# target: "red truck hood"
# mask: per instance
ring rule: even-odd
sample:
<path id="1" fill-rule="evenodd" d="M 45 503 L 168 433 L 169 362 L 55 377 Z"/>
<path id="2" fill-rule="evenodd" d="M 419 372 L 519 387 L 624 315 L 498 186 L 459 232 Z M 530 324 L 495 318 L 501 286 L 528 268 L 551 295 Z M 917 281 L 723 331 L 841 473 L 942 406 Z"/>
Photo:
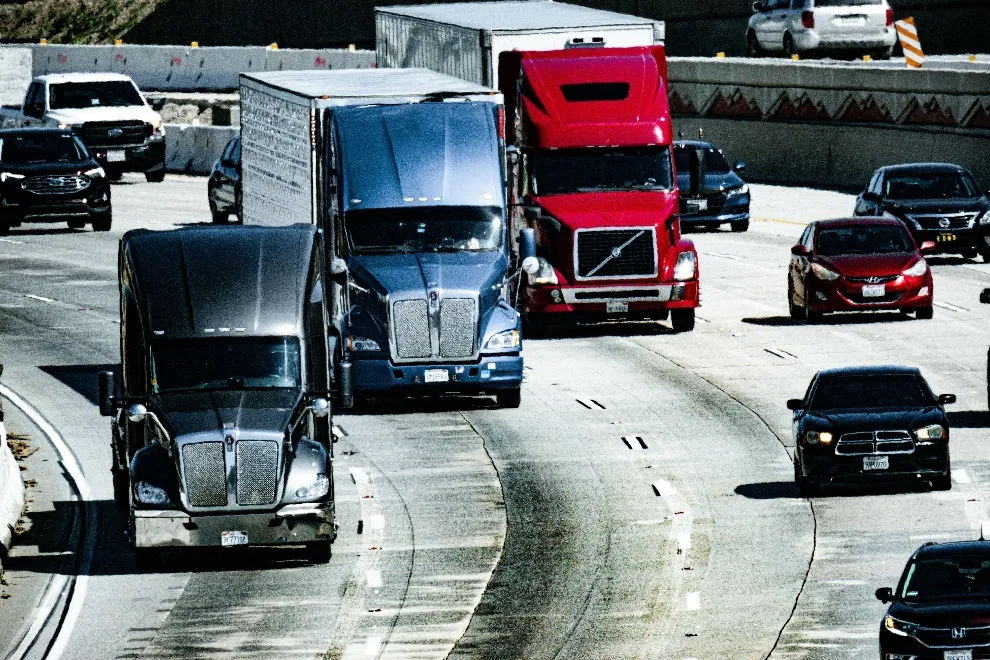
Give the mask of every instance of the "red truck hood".
<path id="1" fill-rule="evenodd" d="M 675 192 L 636 192 L 623 192 L 581 193 L 533 197 L 534 201 L 556 219 L 571 230 L 602 227 L 657 226 L 659 235 L 663 235 L 664 221 L 678 210 L 678 199 Z"/>
<path id="2" fill-rule="evenodd" d="M 899 275 L 905 269 L 912 265 L 918 257 L 912 253 L 895 253 L 891 254 L 847 255 L 827 257 L 818 257 L 822 262 L 831 266 L 834 270 L 847 277 L 862 277 Z"/>

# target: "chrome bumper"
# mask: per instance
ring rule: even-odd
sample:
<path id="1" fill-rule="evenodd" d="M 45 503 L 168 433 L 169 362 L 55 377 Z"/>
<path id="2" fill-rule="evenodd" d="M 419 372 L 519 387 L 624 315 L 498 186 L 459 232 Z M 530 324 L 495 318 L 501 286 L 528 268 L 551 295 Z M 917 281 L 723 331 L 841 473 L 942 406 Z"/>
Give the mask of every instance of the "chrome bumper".
<path id="1" fill-rule="evenodd" d="M 251 514 L 223 513 L 204 515 L 193 515 L 183 511 L 134 509 L 131 513 L 130 527 L 134 546 L 138 548 L 220 546 L 222 531 L 238 531 L 247 533 L 250 545 L 302 544 L 317 541 L 333 541 L 336 535 L 334 526 L 332 502 L 286 505 L 275 512 Z"/>

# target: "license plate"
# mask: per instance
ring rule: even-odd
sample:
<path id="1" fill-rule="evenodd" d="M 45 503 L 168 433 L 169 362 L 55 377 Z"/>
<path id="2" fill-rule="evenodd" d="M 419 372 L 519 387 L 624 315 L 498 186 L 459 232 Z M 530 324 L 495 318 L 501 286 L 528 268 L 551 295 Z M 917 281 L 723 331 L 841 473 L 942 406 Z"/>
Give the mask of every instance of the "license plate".
<path id="1" fill-rule="evenodd" d="M 866 21 L 864 16 L 856 15 L 848 16 L 837 17 L 834 24 L 841 26 L 851 26 L 864 25 Z"/>
<path id="2" fill-rule="evenodd" d="M 126 159 L 126 150 L 108 150 L 107 155 L 107 162 L 124 162 Z"/>
<path id="3" fill-rule="evenodd" d="M 229 547 L 243 545 L 247 545 L 249 541 L 247 532 L 241 531 L 223 531 L 221 534 L 221 545 L 224 547 Z"/>
<path id="4" fill-rule="evenodd" d="M 699 200 L 687 200 L 687 206 L 690 211 L 703 211 L 708 209 L 708 199 L 701 199 Z"/>
<path id="5" fill-rule="evenodd" d="M 612 313 L 624 313 L 628 312 L 628 303 L 624 301 L 606 301 L 606 312 L 611 314 Z"/>
<path id="6" fill-rule="evenodd" d="M 424 373 L 424 381 L 427 383 L 432 383 L 449 382 L 449 372 L 445 369 L 427 369 Z"/>
<path id="7" fill-rule="evenodd" d="M 957 239 L 956 235 L 951 233 L 944 233 L 936 236 L 936 242 L 951 242 Z"/>
<path id="8" fill-rule="evenodd" d="M 864 298 L 871 297 L 881 297 L 885 296 L 885 284 L 878 284 L 876 285 L 863 285 L 862 290 L 862 295 Z"/>
<path id="9" fill-rule="evenodd" d="M 944 651 L 944 660 L 973 660 L 973 649 L 955 649 L 953 650 L 948 650 Z"/>
<path id="10" fill-rule="evenodd" d="M 863 470 L 868 471 L 885 470 L 889 469 L 889 456 L 868 456 L 863 458 Z"/>

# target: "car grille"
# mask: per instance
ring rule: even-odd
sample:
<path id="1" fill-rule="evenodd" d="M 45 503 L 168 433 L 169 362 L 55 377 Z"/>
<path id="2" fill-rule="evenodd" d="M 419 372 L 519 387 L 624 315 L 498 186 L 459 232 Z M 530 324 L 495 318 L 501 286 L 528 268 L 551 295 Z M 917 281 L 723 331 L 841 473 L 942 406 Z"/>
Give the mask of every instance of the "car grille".
<path id="1" fill-rule="evenodd" d="M 657 275 L 656 250 L 653 227 L 609 230 L 577 230 L 576 235 L 576 262 L 578 279 L 602 279 L 634 277 L 651 277 Z"/>
<path id="2" fill-rule="evenodd" d="M 858 432 L 847 433 L 840 436 L 835 449 L 837 455 L 903 454 L 915 451 L 915 444 L 910 432 L 894 430 L 892 431 Z"/>
<path id="3" fill-rule="evenodd" d="M 478 302 L 472 298 L 445 298 L 440 301 L 439 315 L 431 316 L 427 300 L 400 300 L 392 304 L 392 319 L 393 349 L 395 360 L 405 360 L 460 359 L 473 357 L 476 352 L 476 344 L 478 320 Z M 433 336 L 438 337 L 438 346 L 433 345 Z M 433 328 L 435 322 L 439 327 Z"/>
<path id="4" fill-rule="evenodd" d="M 190 504 L 200 507 L 227 506 L 226 468 L 223 442 L 205 442 L 185 445 L 182 450 L 185 487 Z"/>
<path id="5" fill-rule="evenodd" d="M 77 133 L 88 147 L 108 147 L 141 144 L 145 138 L 151 136 L 154 130 L 150 123 L 138 121 L 130 121 L 128 122 L 88 122 L 83 124 L 77 129 Z"/>
<path id="6" fill-rule="evenodd" d="M 37 194 L 70 194 L 79 192 L 87 188 L 90 184 L 90 180 L 86 177 L 78 175 L 64 175 L 60 176 L 37 176 L 26 179 L 22 184 L 22 188 L 29 192 Z"/>
<path id="7" fill-rule="evenodd" d="M 276 491 L 278 460 L 278 445 L 275 441 L 241 440 L 237 442 L 236 451 L 237 467 L 236 471 L 237 477 L 236 497 L 238 505 L 262 505 L 274 503 Z"/>
<path id="8" fill-rule="evenodd" d="M 895 275 L 883 276 L 857 277 L 846 277 L 846 280 L 851 282 L 871 284 L 876 284 L 890 282 L 895 280 L 900 276 L 896 274 Z"/>
<path id="9" fill-rule="evenodd" d="M 426 358 L 432 355 L 429 324 L 428 306 L 426 300 L 404 300 L 395 302 L 392 306 L 392 313 L 393 329 L 395 340 L 395 350 L 398 358 L 405 359 Z"/>
<path id="10" fill-rule="evenodd" d="M 468 357 L 474 353 L 475 323 L 475 306 L 473 300 L 462 298 L 443 299 L 440 309 L 440 322 L 439 345 L 441 357 L 459 358 Z"/>
<path id="11" fill-rule="evenodd" d="M 704 196 L 699 198 L 681 197 L 679 204 L 679 211 L 681 215 L 691 216 L 692 215 L 700 215 L 704 216 L 711 215 L 716 215 L 722 211 L 725 205 L 727 197 L 724 193 L 717 193 L 710 196 Z M 698 210 L 688 204 L 688 199 L 707 199 L 707 210 Z"/>
<path id="12" fill-rule="evenodd" d="M 937 628 L 919 627 L 915 635 L 921 642 L 930 647 L 947 648 L 972 648 L 976 646 L 985 646 L 990 644 L 990 627 L 973 627 Z M 962 637 L 953 637 L 953 630 L 966 632 Z M 974 658 L 979 656 L 974 653 Z"/>
<path id="13" fill-rule="evenodd" d="M 919 214 L 909 215 L 908 217 L 918 223 L 921 228 L 925 230 L 956 230 L 970 227 L 972 223 L 979 214 L 979 212 L 966 212 L 964 213 L 940 214 Z M 942 220 L 948 221 L 948 226 L 942 226 Z"/>

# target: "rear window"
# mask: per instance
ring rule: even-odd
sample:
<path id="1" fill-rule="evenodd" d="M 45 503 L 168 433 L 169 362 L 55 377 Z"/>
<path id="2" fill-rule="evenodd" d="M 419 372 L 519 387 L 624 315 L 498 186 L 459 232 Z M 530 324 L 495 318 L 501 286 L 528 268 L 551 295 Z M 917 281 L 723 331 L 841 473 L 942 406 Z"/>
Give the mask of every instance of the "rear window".
<path id="1" fill-rule="evenodd" d="M 822 256 L 834 256 L 848 254 L 876 254 L 913 252 L 914 248 L 905 228 L 897 225 L 866 225 L 864 226 L 834 227 L 820 228 L 816 240 L 817 253 Z"/>
<path id="2" fill-rule="evenodd" d="M 936 400 L 922 377 L 910 374 L 863 374 L 857 375 L 831 376 L 820 378 L 809 407 L 813 410 L 926 407 L 936 405 Z"/>
<path id="3" fill-rule="evenodd" d="M 814 0 L 814 6 L 819 7 L 849 7 L 875 5 L 880 5 L 884 4 L 884 0 Z"/>
<path id="4" fill-rule="evenodd" d="M 595 83 L 565 84 L 560 86 L 565 99 L 569 102 L 608 101 L 617 101 L 626 99 L 629 93 L 630 85 L 625 82 L 613 82 L 609 83 Z"/>

